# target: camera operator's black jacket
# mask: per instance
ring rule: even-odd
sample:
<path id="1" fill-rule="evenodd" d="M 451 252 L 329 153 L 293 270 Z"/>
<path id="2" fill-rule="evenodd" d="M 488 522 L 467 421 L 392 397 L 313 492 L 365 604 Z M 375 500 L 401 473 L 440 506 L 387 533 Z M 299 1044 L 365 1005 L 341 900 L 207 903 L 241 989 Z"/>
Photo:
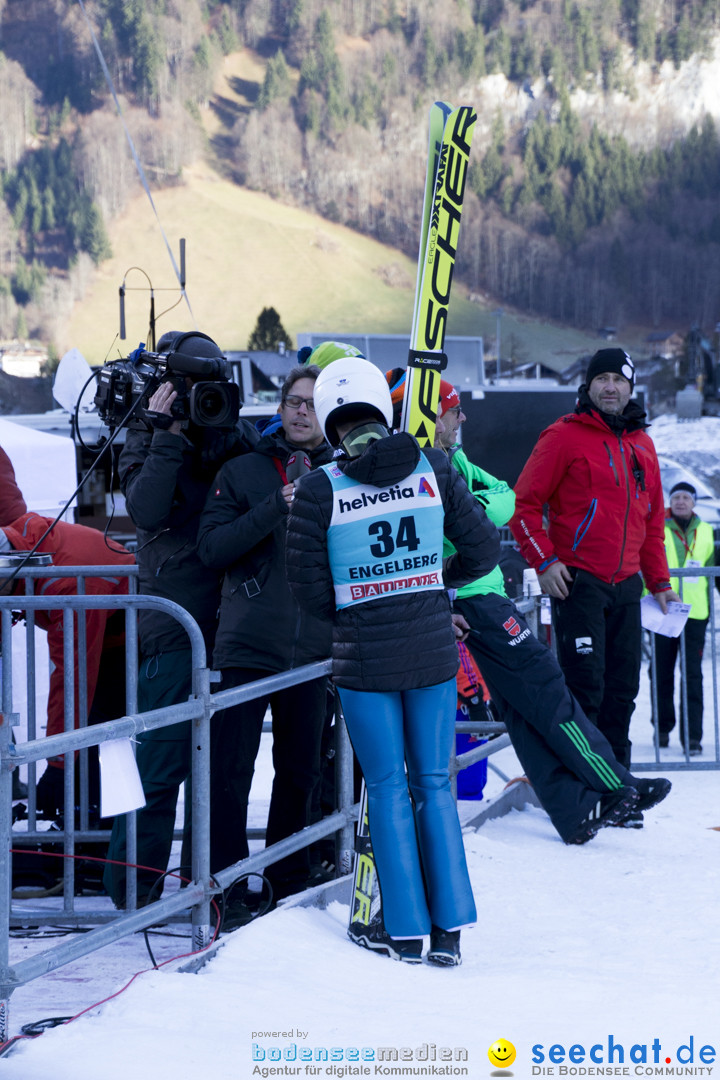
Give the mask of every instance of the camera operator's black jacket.
<path id="1" fill-rule="evenodd" d="M 281 671 L 330 656 L 331 624 L 301 610 L 289 590 L 285 569 L 285 547 L 288 507 L 280 491 L 286 481 L 281 471 L 293 450 L 282 429 L 262 438 L 253 453 L 223 466 L 207 502 L 198 533 L 198 553 L 208 566 L 226 571 L 213 662 L 215 669 L 234 667 Z M 313 469 L 332 460 L 332 450 L 325 444 L 306 452 Z"/>
<path id="2" fill-rule="evenodd" d="M 208 650 L 212 650 L 219 604 L 221 575 L 201 562 L 197 553 L 197 531 L 201 513 L 216 473 L 224 462 L 252 450 L 259 437 L 252 424 L 242 418 L 232 432 L 190 426 L 189 437 L 164 431 L 129 430 L 119 461 L 120 482 L 130 516 L 137 529 L 140 591 L 174 601 L 184 607 L 196 620 L 202 629 Z M 160 612 L 146 611 L 139 614 L 141 652 L 146 655 L 188 648 L 188 635 L 175 620 Z"/>

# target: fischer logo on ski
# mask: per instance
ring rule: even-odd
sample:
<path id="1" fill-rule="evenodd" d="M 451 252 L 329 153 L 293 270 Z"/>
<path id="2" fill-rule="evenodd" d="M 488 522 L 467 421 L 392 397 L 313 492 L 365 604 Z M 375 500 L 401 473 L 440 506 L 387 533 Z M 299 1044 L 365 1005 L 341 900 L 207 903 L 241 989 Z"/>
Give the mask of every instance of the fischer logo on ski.
<path id="1" fill-rule="evenodd" d="M 414 313 L 401 427 L 416 437 L 421 446 L 433 446 L 441 372 L 447 366 L 447 358 L 443 352 L 448 310 L 472 136 L 478 114 L 470 107 L 462 106 L 445 115 L 445 123 L 430 197 L 427 190 L 432 178 L 428 169 Z"/>
<path id="2" fill-rule="evenodd" d="M 381 901 L 368 824 L 367 790 L 363 781 L 355 845 L 355 859 L 348 936 L 357 944 L 363 947 L 383 951 L 383 939 L 387 937 L 382 920 Z"/>

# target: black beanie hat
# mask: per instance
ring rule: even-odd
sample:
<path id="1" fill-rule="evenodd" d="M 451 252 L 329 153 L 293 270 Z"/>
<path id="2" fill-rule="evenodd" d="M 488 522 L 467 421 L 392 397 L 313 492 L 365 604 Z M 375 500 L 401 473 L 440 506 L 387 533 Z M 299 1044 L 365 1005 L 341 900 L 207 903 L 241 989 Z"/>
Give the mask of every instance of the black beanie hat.
<path id="1" fill-rule="evenodd" d="M 609 372 L 619 373 L 630 382 L 631 389 L 634 389 L 635 375 L 635 369 L 631 357 L 622 348 L 604 348 L 597 351 L 590 361 L 585 378 L 585 382 L 588 387 L 596 376 Z"/>
<path id="2" fill-rule="evenodd" d="M 680 481 L 673 486 L 670 491 L 670 497 L 677 492 L 688 492 L 695 502 L 697 499 L 697 493 L 695 488 L 690 482 Z"/>

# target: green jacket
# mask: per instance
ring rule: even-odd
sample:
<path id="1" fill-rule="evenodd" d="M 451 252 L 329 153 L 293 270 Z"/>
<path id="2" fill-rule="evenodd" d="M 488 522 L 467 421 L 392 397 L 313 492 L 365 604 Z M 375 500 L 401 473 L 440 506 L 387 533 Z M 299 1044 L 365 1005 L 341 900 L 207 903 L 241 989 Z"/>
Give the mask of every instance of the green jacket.
<path id="1" fill-rule="evenodd" d="M 665 546 L 669 568 L 682 568 L 688 566 L 714 566 L 714 537 L 712 527 L 694 514 L 685 532 L 673 517 L 667 518 L 665 524 Z M 696 578 L 683 578 L 682 601 L 692 605 L 689 618 L 701 620 L 709 618 L 709 586 L 712 580 L 707 577 L 700 576 Z M 680 592 L 678 578 L 671 578 L 671 586 L 676 592 Z"/>
<path id="2" fill-rule="evenodd" d="M 452 464 L 465 480 L 470 491 L 482 505 L 490 521 L 497 526 L 505 525 L 513 515 L 515 504 L 515 494 L 505 482 L 494 477 L 469 461 L 464 451 L 459 447 L 455 447 L 448 451 Z M 460 598 L 475 595 L 493 593 L 506 595 L 502 571 L 499 564 L 488 574 L 461 588 L 457 594 Z M 445 538 L 443 553 L 444 558 L 450 555 L 456 550 L 449 541 Z"/>

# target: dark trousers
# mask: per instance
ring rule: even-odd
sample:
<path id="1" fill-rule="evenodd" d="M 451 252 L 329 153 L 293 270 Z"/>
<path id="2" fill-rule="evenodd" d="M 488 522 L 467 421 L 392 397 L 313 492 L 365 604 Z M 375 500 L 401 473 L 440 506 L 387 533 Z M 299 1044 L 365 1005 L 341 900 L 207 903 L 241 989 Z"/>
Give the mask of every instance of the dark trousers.
<path id="1" fill-rule="evenodd" d="M 139 735 L 136 758 L 146 800 L 145 806 L 137 812 L 137 863 L 150 869 L 137 871 L 138 899 L 146 899 L 159 875 L 168 867 L 172 844 L 179 788 L 186 780 L 185 826 L 181 859 L 183 876 L 190 876 L 191 858 L 190 810 L 191 804 L 191 723 L 185 721 Z M 247 809 L 238 796 L 237 763 L 240 759 L 240 735 L 224 713 L 218 713 L 211 719 L 211 834 L 210 857 L 211 872 L 220 871 L 247 854 L 247 842 L 235 823 Z M 178 650 L 143 659 L 138 678 L 138 706 L 141 712 L 186 701 L 192 691 L 190 650 Z M 124 905 L 126 875 L 124 866 L 108 865 L 104 876 L 105 886 L 116 905 Z M 108 858 L 123 863 L 126 859 L 126 817 L 121 815 L 114 819 Z"/>
<path id="2" fill-rule="evenodd" d="M 551 650 L 533 635 L 523 617 L 508 598 L 494 593 L 457 599 L 453 608 L 465 617 L 472 629 L 466 643 L 478 666 L 507 729 L 520 762 L 540 801 L 562 839 L 570 840 L 600 795 L 633 781 L 626 769 L 617 762 L 607 741 L 585 715 L 568 689 L 562 672 Z"/>
<path id="3" fill-rule="evenodd" d="M 237 759 L 233 769 L 237 786 L 238 815 L 233 824 L 237 830 L 244 857 L 248 852 L 246 833 L 248 802 L 256 758 L 260 743 L 264 715 L 269 704 L 272 714 L 274 775 L 265 842 L 269 846 L 310 824 L 313 799 L 320 783 L 321 740 L 326 713 L 326 679 L 321 677 L 227 709 L 223 714 L 235 733 Z M 265 872 L 272 885 L 275 898 L 281 898 L 304 889 L 309 873 L 309 854 L 306 848 L 268 867 Z M 223 689 L 244 685 L 268 676 L 272 672 L 243 668 L 225 668 L 223 672 Z"/>
<path id="4" fill-rule="evenodd" d="M 607 584 L 584 570 L 572 569 L 573 581 L 568 599 L 552 601 L 558 658 L 568 685 L 586 715 L 606 737 L 620 763 L 629 768 L 631 757 L 629 728 L 639 688 L 641 649 L 640 599 L 643 587 L 640 575 L 636 574 L 616 584 Z"/>
<path id="5" fill-rule="evenodd" d="M 685 646 L 685 682 L 688 712 L 688 735 L 691 743 L 701 743 L 703 727 L 703 691 L 702 658 L 708 620 L 689 618 L 683 631 Z M 671 638 L 657 634 L 655 638 L 656 672 L 658 707 L 658 730 L 666 735 L 675 727 L 676 717 L 674 700 L 675 688 L 675 667 L 680 648 L 681 637 Z M 680 742 L 685 746 L 685 729 L 683 721 L 683 700 L 681 694 L 681 709 Z"/>

